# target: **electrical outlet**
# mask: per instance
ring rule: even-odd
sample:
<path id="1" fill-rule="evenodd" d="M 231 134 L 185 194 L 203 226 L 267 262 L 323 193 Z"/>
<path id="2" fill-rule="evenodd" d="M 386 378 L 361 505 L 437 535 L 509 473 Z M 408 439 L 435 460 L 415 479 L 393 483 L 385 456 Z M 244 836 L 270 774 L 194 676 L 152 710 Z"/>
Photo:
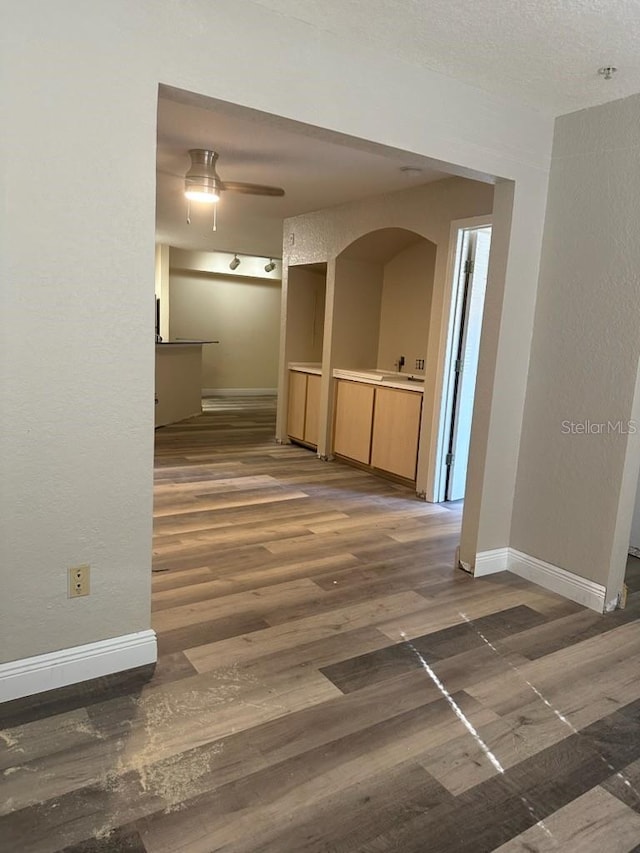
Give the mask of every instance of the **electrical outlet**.
<path id="1" fill-rule="evenodd" d="M 90 568 L 89 563 L 77 566 L 68 569 L 68 597 L 71 598 L 86 596 L 90 595 Z"/>
<path id="2" fill-rule="evenodd" d="M 415 362 L 415 369 L 418 370 L 423 370 L 425 365 L 425 360 L 423 359 L 416 359 Z"/>

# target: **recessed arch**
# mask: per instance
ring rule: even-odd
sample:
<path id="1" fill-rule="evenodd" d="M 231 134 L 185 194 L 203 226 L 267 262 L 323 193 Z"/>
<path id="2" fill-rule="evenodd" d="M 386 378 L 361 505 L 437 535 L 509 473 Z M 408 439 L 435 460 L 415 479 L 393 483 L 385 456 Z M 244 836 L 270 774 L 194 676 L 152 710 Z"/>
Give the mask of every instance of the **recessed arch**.
<path id="1" fill-rule="evenodd" d="M 370 261 L 384 264 L 409 247 L 423 241 L 437 245 L 434 240 L 416 230 L 402 227 L 382 227 L 365 232 L 342 249 L 338 254 L 337 258 L 350 258 Z"/>

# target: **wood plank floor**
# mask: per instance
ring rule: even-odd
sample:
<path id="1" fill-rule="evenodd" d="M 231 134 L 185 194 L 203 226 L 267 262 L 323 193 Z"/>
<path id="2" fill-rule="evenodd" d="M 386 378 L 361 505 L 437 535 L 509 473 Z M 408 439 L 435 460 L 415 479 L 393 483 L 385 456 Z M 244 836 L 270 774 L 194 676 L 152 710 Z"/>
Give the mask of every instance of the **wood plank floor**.
<path id="1" fill-rule="evenodd" d="M 141 670 L 6 704 L 0 708 L 0 852 L 5 853 L 352 853 L 483 853 L 640 851 L 640 561 L 630 561 L 628 609 L 602 617 L 507 574 L 475 581 L 452 566 L 462 507 L 423 504 L 407 489 L 337 463 L 322 463 L 306 449 L 275 444 L 273 399 L 208 400 L 204 416 L 157 431 L 153 601 L 160 656 L 156 671 Z"/>

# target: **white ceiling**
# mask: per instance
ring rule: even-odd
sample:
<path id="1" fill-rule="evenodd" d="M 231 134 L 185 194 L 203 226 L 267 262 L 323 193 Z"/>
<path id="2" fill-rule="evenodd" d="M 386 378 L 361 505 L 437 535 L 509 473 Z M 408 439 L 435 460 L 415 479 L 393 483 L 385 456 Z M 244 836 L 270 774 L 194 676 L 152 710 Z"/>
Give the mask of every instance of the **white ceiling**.
<path id="1" fill-rule="evenodd" d="M 640 0 L 467 0 L 270 0 L 253 0 L 257 4 L 305 22 L 350 43 L 364 44 L 408 62 L 454 77 L 490 91 L 512 96 L 546 113 L 558 115 L 640 92 Z M 598 67 L 614 64 L 619 70 L 613 81 L 606 81 L 597 74 Z"/>
<path id="2" fill-rule="evenodd" d="M 433 168 L 424 158 L 354 140 L 344 139 L 334 134 L 237 107 L 215 103 L 173 90 L 165 90 L 166 97 L 160 97 L 158 113 L 157 186 L 157 241 L 183 249 L 228 251 L 280 257 L 282 253 L 282 222 L 283 218 L 440 179 L 447 175 Z M 184 197 L 184 175 L 190 164 L 188 153 L 189 148 L 212 148 L 219 152 L 218 171 L 222 179 L 280 186 L 286 190 L 283 199 L 225 192 L 218 206 L 217 232 L 212 233 L 212 210 L 208 206 L 192 204 L 190 226 L 186 222 L 186 203 Z M 412 174 L 400 170 L 402 166 L 416 166 L 421 170 Z"/>

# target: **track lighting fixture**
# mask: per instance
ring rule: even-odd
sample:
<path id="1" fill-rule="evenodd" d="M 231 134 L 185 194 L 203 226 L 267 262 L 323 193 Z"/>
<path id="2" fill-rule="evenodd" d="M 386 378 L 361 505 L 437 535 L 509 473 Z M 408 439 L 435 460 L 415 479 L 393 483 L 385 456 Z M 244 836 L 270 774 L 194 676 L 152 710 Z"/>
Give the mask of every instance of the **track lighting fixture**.
<path id="1" fill-rule="evenodd" d="M 269 273 L 275 270 L 276 266 L 275 262 L 271 257 L 269 261 L 264 268 L 265 272 Z"/>
<path id="2" fill-rule="evenodd" d="M 229 268 L 233 271 L 235 271 L 238 267 L 240 265 L 241 261 L 237 254 L 235 254 L 229 265 Z"/>

